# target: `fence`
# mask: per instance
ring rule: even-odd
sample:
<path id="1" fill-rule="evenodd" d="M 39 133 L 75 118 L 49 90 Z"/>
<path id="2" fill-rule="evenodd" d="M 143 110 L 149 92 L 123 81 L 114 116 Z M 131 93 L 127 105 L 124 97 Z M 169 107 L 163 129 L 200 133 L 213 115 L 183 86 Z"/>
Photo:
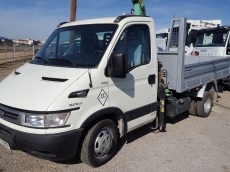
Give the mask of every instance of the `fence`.
<path id="1" fill-rule="evenodd" d="M 0 43 L 0 64 L 6 63 L 18 60 L 28 60 L 32 58 L 35 50 L 40 48 L 39 46 L 31 45 L 20 44 L 10 43 Z"/>

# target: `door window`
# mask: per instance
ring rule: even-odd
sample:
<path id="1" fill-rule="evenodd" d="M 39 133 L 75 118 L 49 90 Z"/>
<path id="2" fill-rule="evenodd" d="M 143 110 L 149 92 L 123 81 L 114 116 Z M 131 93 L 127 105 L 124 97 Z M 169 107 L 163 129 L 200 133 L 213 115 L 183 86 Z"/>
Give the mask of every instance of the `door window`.
<path id="1" fill-rule="evenodd" d="M 150 38 L 149 27 L 146 25 L 134 25 L 125 29 L 123 33 L 121 35 L 114 49 L 114 51 L 121 52 L 125 52 L 127 56 L 128 64 L 127 69 L 128 67 L 128 72 L 135 68 L 142 65 L 148 64 L 150 61 Z"/>

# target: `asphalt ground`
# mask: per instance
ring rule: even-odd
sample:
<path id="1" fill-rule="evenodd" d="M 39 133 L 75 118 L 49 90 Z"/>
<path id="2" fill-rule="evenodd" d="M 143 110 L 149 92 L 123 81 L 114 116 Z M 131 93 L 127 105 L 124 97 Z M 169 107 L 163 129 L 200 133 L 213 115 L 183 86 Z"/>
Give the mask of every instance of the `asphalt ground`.
<path id="1" fill-rule="evenodd" d="M 226 90 L 218 95 L 222 96 L 218 100 L 218 102 L 214 101 L 212 112 L 208 118 L 202 118 L 185 114 L 179 116 L 173 119 L 167 119 L 166 132 L 153 132 L 148 125 L 138 129 L 130 133 L 124 138 L 119 141 L 117 152 L 114 158 L 101 167 L 95 169 L 83 164 L 78 158 L 59 163 L 49 161 L 37 158 L 20 151 L 9 150 L 0 144 L 0 172 L 8 172 L 15 171 L 20 172 L 25 171 L 72 171 L 81 172 L 96 171 L 100 172 L 109 171 L 109 172 L 116 171 L 138 172 L 140 171 L 147 172 L 151 172 L 155 171 L 160 172 L 188 172 L 230 172 L 230 99 L 230 92 Z M 12 64 L 8 66 L 8 70 L 3 73 L 0 67 L 0 81 L 8 74 L 15 70 L 19 66 L 23 64 L 23 63 Z"/>

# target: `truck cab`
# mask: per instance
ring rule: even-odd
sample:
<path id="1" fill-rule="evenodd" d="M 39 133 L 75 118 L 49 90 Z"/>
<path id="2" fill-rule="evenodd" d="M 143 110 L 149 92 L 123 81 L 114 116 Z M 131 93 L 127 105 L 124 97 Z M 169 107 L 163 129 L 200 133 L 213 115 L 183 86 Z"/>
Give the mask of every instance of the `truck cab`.
<path id="1" fill-rule="evenodd" d="M 193 40 L 187 41 L 192 38 L 189 38 L 194 35 L 201 29 L 211 28 L 219 26 L 221 26 L 221 20 L 187 20 L 187 40 L 185 44 L 185 55 L 189 55 L 192 52 L 193 48 L 194 40 Z M 166 48 L 168 37 L 170 30 L 169 28 L 164 28 L 166 29 L 162 29 L 156 32 L 157 44 L 159 52 L 160 51 L 165 51 L 166 49 Z M 175 25 L 173 29 L 174 30 L 178 30 L 179 26 L 177 25 Z"/>
<path id="2" fill-rule="evenodd" d="M 24 65 L 11 74 L 0 83 L 0 138 L 7 142 L 11 149 L 19 149 L 36 156 L 56 161 L 72 158 L 80 151 L 82 161 L 91 166 L 99 166 L 108 161 L 114 154 L 118 138 L 123 136 L 130 131 L 154 120 L 158 109 L 157 94 L 158 80 L 157 76 L 158 70 L 157 52 L 155 40 L 155 30 L 153 18 L 128 15 L 115 18 L 109 18 L 86 20 L 63 24 L 55 30 L 30 62 Z"/>
<path id="3" fill-rule="evenodd" d="M 230 27 L 228 26 L 222 26 L 218 27 L 199 30 L 197 33 L 193 51 L 197 51 L 202 56 L 219 56 L 223 57 L 226 56 L 230 56 L 230 44 L 229 35 Z"/>

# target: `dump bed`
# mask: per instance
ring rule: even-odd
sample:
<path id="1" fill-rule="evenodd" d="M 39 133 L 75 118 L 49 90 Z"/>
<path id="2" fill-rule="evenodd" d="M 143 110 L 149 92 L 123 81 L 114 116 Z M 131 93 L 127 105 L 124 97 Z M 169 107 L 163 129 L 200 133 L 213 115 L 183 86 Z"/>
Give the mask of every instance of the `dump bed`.
<path id="1" fill-rule="evenodd" d="M 229 76 L 230 72 L 230 57 L 210 56 L 211 57 L 205 56 L 185 56 L 185 50 L 186 30 L 186 18 L 182 18 L 178 19 L 173 19 L 172 24 L 169 35 L 169 40 L 167 46 L 166 51 L 162 51 L 158 52 L 158 59 L 163 65 L 162 69 L 167 71 L 167 82 L 169 89 L 174 90 L 179 93 L 183 92 L 219 79 L 222 79 Z M 174 25 L 179 25 L 179 29 L 177 30 L 172 29 Z"/>

